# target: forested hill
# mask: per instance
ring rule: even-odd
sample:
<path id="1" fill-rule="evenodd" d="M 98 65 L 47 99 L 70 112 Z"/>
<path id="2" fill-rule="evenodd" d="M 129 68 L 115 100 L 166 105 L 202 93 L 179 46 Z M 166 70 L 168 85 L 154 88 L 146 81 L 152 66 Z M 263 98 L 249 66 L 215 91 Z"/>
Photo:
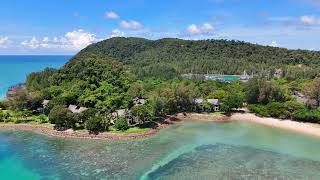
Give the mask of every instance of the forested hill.
<path id="1" fill-rule="evenodd" d="M 212 73 L 239 74 L 245 70 L 251 72 L 258 72 L 264 70 L 270 70 L 282 67 L 286 65 L 291 65 L 302 64 L 313 67 L 320 66 L 320 52 L 303 50 L 290 50 L 283 48 L 279 48 L 248 43 L 240 41 L 214 40 L 203 40 L 195 41 L 191 40 L 171 39 L 150 40 L 139 38 L 112 38 L 91 45 L 81 51 L 70 63 L 80 59 L 83 55 L 93 54 L 104 57 L 111 57 L 129 66 L 134 73 L 142 75 L 154 75 L 165 74 L 168 76 L 175 74 L 187 73 L 191 72 L 196 73 Z"/>

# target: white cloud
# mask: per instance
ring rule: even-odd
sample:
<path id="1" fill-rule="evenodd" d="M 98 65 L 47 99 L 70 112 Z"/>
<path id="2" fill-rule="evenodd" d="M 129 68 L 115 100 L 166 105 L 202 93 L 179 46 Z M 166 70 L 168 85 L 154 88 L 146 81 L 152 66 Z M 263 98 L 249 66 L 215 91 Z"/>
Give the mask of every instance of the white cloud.
<path id="1" fill-rule="evenodd" d="M 278 43 L 276 42 L 278 41 L 272 41 L 269 46 L 275 47 L 279 47 Z"/>
<path id="2" fill-rule="evenodd" d="M 10 43 L 9 37 L 5 36 L 6 37 L 0 37 L 0 47 L 4 48 L 7 47 L 8 43 L 9 45 Z"/>
<path id="3" fill-rule="evenodd" d="M 97 41 L 98 41 L 95 34 L 90 33 L 86 32 L 81 29 L 78 30 L 66 33 L 65 36 L 66 39 L 72 49 L 79 50 Z"/>
<path id="4" fill-rule="evenodd" d="M 34 37 L 30 40 L 28 40 L 21 42 L 21 45 L 26 48 L 31 49 L 38 49 L 36 48 L 40 47 L 40 41 L 38 41 L 36 37 Z"/>
<path id="5" fill-rule="evenodd" d="M 318 18 L 314 16 L 301 16 L 300 18 L 300 22 L 305 25 L 313 26 L 320 25 L 320 18 Z"/>
<path id="6" fill-rule="evenodd" d="M 120 16 L 116 13 L 114 11 L 110 11 L 105 13 L 105 18 L 110 19 L 120 19 Z"/>
<path id="7" fill-rule="evenodd" d="M 211 24 L 207 23 L 204 23 L 201 28 L 203 30 L 201 31 L 208 32 L 215 30 L 214 29 L 214 28 Z"/>
<path id="8" fill-rule="evenodd" d="M 191 25 L 187 27 L 187 32 L 190 34 L 199 34 L 201 32 L 198 26 L 194 24 Z"/>
<path id="9" fill-rule="evenodd" d="M 132 20 L 134 21 L 121 21 L 120 24 L 121 27 L 126 29 L 137 30 L 142 28 L 142 26 L 140 22 L 136 21 Z"/>
<path id="10" fill-rule="evenodd" d="M 24 48 L 31 49 L 45 48 L 46 49 L 57 49 L 76 50 L 80 50 L 91 44 L 100 40 L 100 39 L 96 38 L 96 35 L 88 32 L 86 32 L 81 29 L 77 30 L 75 30 L 71 32 L 67 32 L 64 36 L 60 37 L 55 37 L 51 39 L 49 37 L 45 37 L 41 40 L 39 40 L 35 37 L 34 36 L 31 40 L 27 40 L 20 43 Z"/>
<path id="11" fill-rule="evenodd" d="M 118 29 L 114 29 L 111 34 L 110 36 L 111 38 L 114 37 L 122 37 L 126 34 Z"/>
<path id="12" fill-rule="evenodd" d="M 189 35 L 195 35 L 208 34 L 213 32 L 215 28 L 214 27 L 214 26 L 208 23 L 205 23 L 201 25 L 192 24 L 187 27 L 186 32 Z"/>

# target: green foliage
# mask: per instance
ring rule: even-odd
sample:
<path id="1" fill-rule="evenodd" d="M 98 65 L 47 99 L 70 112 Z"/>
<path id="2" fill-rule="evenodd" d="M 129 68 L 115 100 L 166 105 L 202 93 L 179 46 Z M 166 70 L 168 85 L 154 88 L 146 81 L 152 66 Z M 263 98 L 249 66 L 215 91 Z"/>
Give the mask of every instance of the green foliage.
<path id="1" fill-rule="evenodd" d="M 287 101 L 291 99 L 291 93 L 287 84 L 283 79 L 271 80 L 273 81 L 263 79 L 253 78 L 247 84 L 245 89 L 246 95 L 246 99 L 248 103 L 256 104 L 257 103 L 267 104 L 270 102 L 283 102 Z"/>
<path id="2" fill-rule="evenodd" d="M 116 119 L 115 122 L 114 126 L 117 130 L 124 131 L 129 129 L 129 126 L 126 119 L 122 117 L 120 117 Z"/>
<path id="3" fill-rule="evenodd" d="M 142 124 L 148 121 L 152 120 L 153 116 L 152 111 L 153 113 L 152 106 L 147 105 L 143 104 L 145 105 L 140 105 L 134 106 L 131 110 L 131 114 L 134 118 L 134 120 L 140 124 Z"/>
<path id="4" fill-rule="evenodd" d="M 176 39 L 162 39 L 154 41 L 138 38 L 113 38 L 88 46 L 77 55 L 75 59 L 88 54 L 99 54 L 106 57 L 112 57 L 117 59 L 130 67 L 135 74 L 141 74 L 142 77 L 149 76 L 163 77 L 164 76 L 171 76 L 177 73 L 186 73 L 190 72 L 197 73 L 218 72 L 228 74 L 232 74 L 241 73 L 245 70 L 252 72 L 259 72 L 273 70 L 280 67 L 285 64 L 297 65 L 302 64 L 315 67 L 319 66 L 320 53 L 315 51 L 295 50 L 289 50 L 282 48 L 278 48 L 247 43 L 239 41 L 213 40 L 205 40 L 195 41 Z M 289 76 L 297 77 L 302 73 L 288 68 L 288 72 Z M 167 68 L 175 68 L 171 70 Z M 310 75 L 305 76 L 310 78 Z"/>
<path id="5" fill-rule="evenodd" d="M 58 129 L 71 128 L 75 128 L 76 126 L 76 121 L 74 117 L 74 116 L 71 111 L 70 111 L 66 108 L 58 106 L 55 106 L 50 112 L 48 117 L 50 123 L 55 124 L 55 128 Z"/>
<path id="6" fill-rule="evenodd" d="M 228 114 L 229 113 L 233 110 L 236 109 L 241 108 L 243 107 L 244 99 L 241 94 L 232 94 L 227 96 L 223 99 L 222 104 L 223 102 L 222 109 L 222 110 Z"/>
<path id="7" fill-rule="evenodd" d="M 58 127 L 73 128 L 77 125 L 84 126 L 93 132 L 99 130 L 102 126 L 107 127 L 109 123 L 108 115 L 118 109 L 130 109 L 137 122 L 141 123 L 179 112 L 186 112 L 192 110 L 194 98 L 216 98 L 223 101 L 223 110 L 228 113 L 243 106 L 244 99 L 250 104 L 262 104 L 267 106 L 257 105 L 249 105 L 250 110 L 260 115 L 284 118 L 293 118 L 293 114 L 299 119 L 315 119 L 317 112 L 306 110 L 303 105 L 290 101 L 292 92 L 304 90 L 305 94 L 311 97 L 314 107 L 319 104 L 320 97 L 319 93 L 320 81 L 316 79 L 310 83 L 305 78 L 316 78 L 320 71 L 320 53 L 312 51 L 293 50 L 255 45 L 238 41 L 210 40 L 193 41 L 176 39 L 162 39 L 154 41 L 138 38 L 113 38 L 90 45 L 75 56 L 60 70 L 46 69 L 42 72 L 30 74 L 27 79 L 27 90 L 21 91 L 14 97 L 9 99 L 7 107 L 15 111 L 34 110 L 42 106 L 41 103 L 44 99 L 51 100 L 44 110 L 45 114 L 49 116 L 49 121 Z M 257 78 L 252 79 L 245 85 L 239 82 L 228 83 L 208 81 L 201 79 L 185 80 L 179 77 L 184 73 L 212 73 L 239 74 L 245 71 L 257 73 Z M 71 104 L 80 105 L 91 109 L 79 114 L 73 114 L 65 108 Z M 132 99 L 136 97 L 148 99 L 147 104 L 140 106 L 133 106 Z M 274 70 L 282 67 L 284 74 L 284 78 L 272 79 Z M 126 121 L 118 118 L 120 130 L 125 129 L 128 125 Z M 25 115 L 19 115 L 18 120 L 25 119 Z"/>
<path id="8" fill-rule="evenodd" d="M 305 105 L 295 101 L 288 101 L 283 103 L 281 102 L 272 102 L 264 106 L 265 105 L 249 105 L 248 107 L 250 111 L 258 115 L 263 116 L 268 116 L 276 118 L 285 119 L 298 119 L 298 118 L 302 119 L 302 115 L 306 112 L 311 112 L 304 106 Z"/>
<path id="9" fill-rule="evenodd" d="M 266 106 L 258 104 L 251 104 L 247 106 L 249 107 L 248 108 L 251 112 L 256 114 L 257 115 L 265 117 L 269 116 L 268 112 L 268 108 L 267 110 Z"/>
<path id="10" fill-rule="evenodd" d="M 77 115 L 77 119 L 78 123 L 82 125 L 86 123 L 86 121 L 88 121 L 90 119 L 97 117 L 96 114 L 97 116 L 98 112 L 96 109 L 90 108 L 85 111 Z"/>
<path id="11" fill-rule="evenodd" d="M 41 97 L 36 93 L 30 93 L 25 89 L 21 89 L 17 91 L 15 95 L 9 98 L 8 99 L 8 105 L 7 105 L 11 110 L 18 111 L 26 109 L 33 110 L 37 109 L 37 108 L 42 106 L 41 102 L 42 104 Z"/>
<path id="12" fill-rule="evenodd" d="M 29 74 L 26 81 L 28 90 L 35 91 L 42 90 L 42 89 L 50 86 L 51 84 L 49 79 L 53 74 L 57 72 L 57 70 L 51 68 L 47 68 L 41 72 L 37 72 Z"/>
<path id="13" fill-rule="evenodd" d="M 41 114 L 37 116 L 35 116 L 34 115 L 33 120 L 41 124 L 49 122 L 48 121 L 48 117 L 46 115 L 42 114 Z"/>
<path id="14" fill-rule="evenodd" d="M 297 112 L 293 114 L 293 119 L 299 121 L 308 122 L 319 123 L 320 121 L 320 111 L 318 110 L 314 110 L 302 109 Z"/>
<path id="15" fill-rule="evenodd" d="M 6 111 L 0 109 L 0 122 L 7 122 L 10 118 L 10 114 Z"/>
<path id="16" fill-rule="evenodd" d="M 92 133 L 96 134 L 104 130 L 104 127 L 103 122 L 101 117 L 91 117 L 87 120 L 86 120 L 85 124 L 85 128 L 91 133 Z"/>
<path id="17" fill-rule="evenodd" d="M 0 109 L 5 110 L 3 109 L 8 109 L 8 101 L 6 100 L 0 100 Z"/>
<path id="18" fill-rule="evenodd" d="M 320 78 L 316 78 L 318 79 L 315 79 L 311 82 L 305 85 L 304 90 L 303 88 L 304 93 L 310 97 L 311 98 L 310 105 L 308 106 L 315 107 L 319 107 L 320 103 Z"/>

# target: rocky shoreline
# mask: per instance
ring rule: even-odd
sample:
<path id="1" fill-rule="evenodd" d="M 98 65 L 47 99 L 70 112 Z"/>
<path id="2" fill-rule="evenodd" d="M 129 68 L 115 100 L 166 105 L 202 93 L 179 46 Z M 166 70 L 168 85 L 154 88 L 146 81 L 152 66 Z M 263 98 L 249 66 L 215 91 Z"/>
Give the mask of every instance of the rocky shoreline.
<path id="1" fill-rule="evenodd" d="M 99 140 L 105 140 L 109 141 L 120 140 L 129 140 L 148 137 L 153 135 L 162 129 L 168 126 L 168 124 L 159 124 L 158 127 L 157 127 L 146 132 L 134 134 L 121 134 L 111 133 L 105 132 L 97 134 L 91 134 L 88 132 L 83 132 L 70 130 L 62 131 L 58 131 L 48 127 L 40 125 L 22 124 L 0 124 L 0 129 L 16 130 L 29 131 L 30 131 L 47 135 L 55 137 L 68 138 L 88 139 Z"/>

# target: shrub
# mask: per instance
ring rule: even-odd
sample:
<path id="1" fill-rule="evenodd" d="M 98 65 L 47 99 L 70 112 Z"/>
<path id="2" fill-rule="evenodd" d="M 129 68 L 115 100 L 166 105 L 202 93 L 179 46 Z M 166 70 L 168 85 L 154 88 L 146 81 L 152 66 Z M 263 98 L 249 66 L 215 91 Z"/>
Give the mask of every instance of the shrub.
<path id="1" fill-rule="evenodd" d="M 320 121 L 320 111 L 318 110 L 309 110 L 305 108 L 306 109 L 303 109 L 293 114 L 293 119 L 298 121 L 307 122 L 319 123 Z"/>
<path id="2" fill-rule="evenodd" d="M 126 119 L 121 117 L 116 119 L 114 127 L 118 130 L 124 131 L 129 129 L 129 126 Z"/>
<path id="3" fill-rule="evenodd" d="M 250 111 L 257 115 L 262 116 L 269 116 L 267 108 L 265 106 L 256 104 L 251 104 L 253 105 L 249 105 L 248 108 Z"/>
<path id="4" fill-rule="evenodd" d="M 268 113 L 271 117 L 284 119 L 288 118 L 288 117 L 290 114 L 287 109 L 284 103 L 276 102 L 272 102 L 266 105 L 266 106 Z"/>
<path id="5" fill-rule="evenodd" d="M 0 109 L 8 109 L 8 101 L 4 100 L 0 100 Z"/>
<path id="6" fill-rule="evenodd" d="M 42 114 L 38 116 L 34 116 L 34 120 L 39 123 L 42 124 L 43 123 L 47 123 L 48 121 L 47 120 L 47 116 L 46 116 Z"/>
<path id="7" fill-rule="evenodd" d="M 152 111 L 152 107 L 148 105 L 144 105 L 146 104 L 142 105 L 135 106 L 131 109 L 131 113 L 137 123 L 142 124 L 148 121 L 152 120 L 153 116 Z"/>
<path id="8" fill-rule="evenodd" d="M 88 119 L 85 124 L 85 128 L 91 133 L 93 133 L 97 134 L 97 133 L 102 131 L 104 130 L 104 126 L 103 123 L 102 118 L 98 117 L 92 117 Z"/>
<path id="9" fill-rule="evenodd" d="M 59 106 L 55 107 L 50 111 L 48 118 L 49 116 L 49 122 L 53 124 L 55 124 L 55 128 L 59 129 L 64 128 L 75 128 L 75 122 L 76 122 L 74 117 L 71 111 L 70 111 L 66 108 Z"/>
<path id="10" fill-rule="evenodd" d="M 228 114 L 234 109 L 242 108 L 243 107 L 243 103 L 244 101 L 243 96 L 240 94 L 234 94 L 226 96 L 223 100 L 222 111 L 223 111 Z"/>
<path id="11" fill-rule="evenodd" d="M 18 118 L 14 118 L 13 121 L 14 124 L 18 124 L 22 122 L 22 120 Z"/>
<path id="12" fill-rule="evenodd" d="M 85 111 L 79 114 L 78 115 L 77 117 L 79 124 L 84 125 L 86 121 L 87 121 L 92 118 L 96 118 L 96 114 L 98 113 L 96 109 L 90 108 Z"/>
<path id="13" fill-rule="evenodd" d="M 68 103 L 68 99 L 65 97 L 57 97 L 51 100 L 50 101 L 44 109 L 44 112 L 47 116 L 53 108 L 57 106 L 63 107 L 67 107 Z"/>
<path id="14" fill-rule="evenodd" d="M 4 121 L 4 111 L 2 110 L 0 110 L 0 122 Z"/>

